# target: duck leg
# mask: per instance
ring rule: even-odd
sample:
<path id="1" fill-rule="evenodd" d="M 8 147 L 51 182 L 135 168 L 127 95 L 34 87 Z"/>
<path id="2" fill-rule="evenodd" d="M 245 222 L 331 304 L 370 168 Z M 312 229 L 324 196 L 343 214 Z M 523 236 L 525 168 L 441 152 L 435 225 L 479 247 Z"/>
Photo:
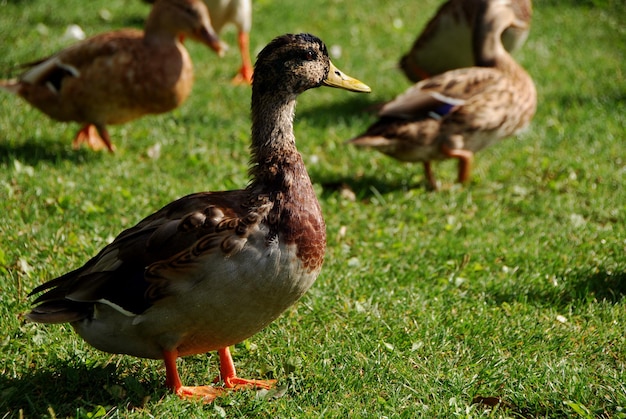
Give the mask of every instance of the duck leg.
<path id="1" fill-rule="evenodd" d="M 446 145 L 443 145 L 441 148 L 442 152 L 447 156 L 451 158 L 455 158 L 459 160 L 458 173 L 458 183 L 464 183 L 468 181 L 470 177 L 472 163 L 473 161 L 473 152 L 468 150 L 460 149 L 453 149 Z"/>
<path id="2" fill-rule="evenodd" d="M 438 189 L 437 184 L 432 171 L 431 163 L 432 162 L 428 161 L 423 162 L 423 163 L 426 181 L 427 181 L 429 187 L 432 191 L 436 191 Z"/>
<path id="3" fill-rule="evenodd" d="M 242 59 L 242 66 L 236 76 L 232 80 L 233 84 L 252 84 L 253 68 L 249 52 L 249 33 L 245 32 L 239 32 L 238 36 L 238 40 L 239 48 Z"/>
<path id="4" fill-rule="evenodd" d="M 177 370 L 176 361 L 178 357 L 178 352 L 175 350 L 171 351 L 163 351 L 163 355 L 166 372 L 166 386 L 171 389 L 182 399 L 202 399 L 202 402 L 209 403 L 222 394 L 224 390 L 210 386 L 183 386 Z"/>
<path id="5" fill-rule="evenodd" d="M 98 151 L 105 147 L 111 152 L 115 152 L 115 148 L 112 144 L 108 132 L 104 126 L 98 126 L 94 124 L 86 124 L 77 133 L 72 143 L 73 149 L 78 149 L 82 143 L 86 143 L 92 150 Z"/>
<path id="6" fill-rule="evenodd" d="M 166 370 L 166 386 L 169 388 L 182 399 L 199 399 L 208 404 L 224 393 L 224 389 L 211 386 L 183 386 L 177 369 L 176 362 L 179 354 L 175 349 L 171 351 L 163 351 L 163 357 Z M 218 351 L 220 359 L 220 375 L 216 380 L 221 379 L 224 383 L 226 388 L 236 390 L 254 387 L 268 389 L 272 388 L 275 384 L 277 380 L 260 380 L 244 379 L 236 376 L 236 372 L 232 357 L 228 348 L 223 348 Z"/>
<path id="7" fill-rule="evenodd" d="M 255 387 L 259 388 L 268 389 L 273 388 L 277 380 L 262 380 L 246 379 L 237 377 L 233 360 L 228 347 L 218 350 L 220 361 L 220 377 L 222 381 L 224 381 L 226 388 L 238 389 Z"/>

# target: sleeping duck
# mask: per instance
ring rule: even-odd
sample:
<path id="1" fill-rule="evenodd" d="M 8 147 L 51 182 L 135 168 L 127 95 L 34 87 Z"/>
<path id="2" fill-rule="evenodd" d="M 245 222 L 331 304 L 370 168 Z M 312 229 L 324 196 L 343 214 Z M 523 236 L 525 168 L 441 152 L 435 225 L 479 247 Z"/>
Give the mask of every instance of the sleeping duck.
<path id="1" fill-rule="evenodd" d="M 322 266 L 326 241 L 324 220 L 302 158 L 296 148 L 293 130 L 293 121 L 297 95 L 321 85 L 368 93 L 369 87 L 339 71 L 329 60 L 326 46 L 315 36 L 308 34 L 289 35 L 274 38 L 258 55 L 252 89 L 252 113 L 250 183 L 245 189 L 217 192 L 200 192 L 177 199 L 122 233 L 83 266 L 34 289 L 31 295 L 44 292 L 34 300 L 35 306 L 27 316 L 32 321 L 47 323 L 70 323 L 78 334 L 93 346 L 103 351 L 164 360 L 167 386 L 180 396 L 212 401 L 223 390 L 212 386 L 183 386 L 176 367 L 176 358 L 218 350 L 220 361 L 220 377 L 226 388 L 256 387 L 269 388 L 273 382 L 239 378 L 228 348 L 260 331 L 300 298 L 314 282 Z"/>
<path id="2" fill-rule="evenodd" d="M 484 24 L 479 29 L 474 40 L 478 67 L 472 67 L 450 71 L 421 81 L 382 107 L 379 112 L 379 119 L 362 134 L 348 141 L 357 146 L 370 147 L 401 161 L 410 162 L 423 162 L 427 184 L 432 189 L 438 189 L 431 167 L 431 161 L 454 158 L 459 160 L 458 181 L 463 183 L 469 181 L 474 153 L 523 129 L 530 123 L 536 108 L 536 90 L 531 77 L 511 56 L 502 45 L 501 36 L 503 31 L 510 27 L 526 28 L 526 22 L 517 18 L 512 0 L 493 0 L 483 3 Z"/>
<path id="3" fill-rule="evenodd" d="M 188 52 L 178 39 L 182 36 L 189 37 L 207 45 L 219 53 L 223 47 L 211 24 L 206 6 L 199 0 L 157 0 L 146 21 L 144 30 L 126 29 L 104 33 L 87 39 L 64 49 L 51 57 L 29 64 L 30 68 L 16 79 L 0 81 L 0 87 L 23 98 L 32 105 L 57 121 L 74 121 L 83 125 L 74 139 L 73 146 L 77 148 L 84 142 L 93 149 L 107 148 L 110 152 L 115 150 L 105 125 L 124 123 L 148 114 L 157 114 L 170 111 L 181 105 L 190 94 L 193 83 L 193 67 Z"/>

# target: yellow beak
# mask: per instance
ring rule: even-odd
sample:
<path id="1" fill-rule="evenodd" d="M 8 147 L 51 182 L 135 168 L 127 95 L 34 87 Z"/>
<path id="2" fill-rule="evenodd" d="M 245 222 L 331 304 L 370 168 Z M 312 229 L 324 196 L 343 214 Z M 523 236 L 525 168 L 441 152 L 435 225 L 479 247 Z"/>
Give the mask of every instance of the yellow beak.
<path id="1" fill-rule="evenodd" d="M 371 92 L 371 88 L 360 81 L 349 76 L 345 74 L 334 66 L 333 62 L 330 62 L 330 67 L 329 72 L 326 78 L 322 83 L 327 86 L 339 88 L 355 92 L 363 92 L 367 93 Z"/>

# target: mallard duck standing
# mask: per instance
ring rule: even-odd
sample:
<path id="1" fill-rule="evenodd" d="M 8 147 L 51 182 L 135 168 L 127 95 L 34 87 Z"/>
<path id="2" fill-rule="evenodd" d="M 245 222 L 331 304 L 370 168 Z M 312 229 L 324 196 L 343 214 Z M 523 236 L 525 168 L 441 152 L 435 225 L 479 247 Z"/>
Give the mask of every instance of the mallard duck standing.
<path id="1" fill-rule="evenodd" d="M 499 0 L 449 0 L 442 5 L 434 16 L 428 23 L 411 48 L 400 60 L 400 67 L 407 77 L 414 82 L 454 69 L 477 65 L 474 55 L 472 40 L 485 24 L 485 18 L 484 11 L 487 9 L 485 3 Z M 531 0 L 511 0 L 511 6 L 517 19 L 525 24 L 523 28 L 516 26 L 510 26 L 504 29 L 502 36 L 502 41 L 506 50 L 513 52 L 523 45 L 528 35 L 532 13 L 532 5 Z"/>
<path id="2" fill-rule="evenodd" d="M 369 127 L 365 133 L 349 141 L 354 145 L 372 147 L 401 161 L 414 162 L 423 162 L 427 181 L 432 190 L 437 188 L 431 168 L 431 161 L 452 158 L 459 159 L 458 181 L 463 182 L 469 181 L 474 153 L 525 128 L 530 122 L 536 110 L 536 91 L 532 79 L 504 48 L 501 41 L 501 33 L 507 28 L 513 26 L 524 28 L 526 23 L 517 19 L 510 0 L 495 0 L 484 3 L 485 22 L 474 39 L 478 64 L 485 67 L 473 67 L 455 70 L 421 81 L 381 108 L 378 121 Z"/>
<path id="3" fill-rule="evenodd" d="M 193 66 L 187 51 L 179 40 L 180 36 L 186 36 L 204 43 L 219 52 L 222 46 L 211 24 L 207 8 L 200 0 L 156 0 L 143 30 L 125 29 L 96 35 L 67 48 L 50 57 L 31 64 L 31 68 L 22 74 L 18 79 L 1 81 L 0 87 L 23 98 L 32 105 L 52 118 L 61 121 L 73 121 L 84 124 L 74 139 L 73 145 L 76 149 L 83 142 L 96 149 L 106 146 L 110 152 L 115 150 L 105 125 L 124 123 L 148 114 L 157 114 L 170 111 L 181 105 L 191 92 L 193 81 Z"/>
<path id="4" fill-rule="evenodd" d="M 238 72 L 232 80 L 233 84 L 251 84 L 253 72 L 249 49 L 249 36 L 252 24 L 252 0 L 203 0 L 209 10 L 213 26 L 217 33 L 221 34 L 222 29 L 229 24 L 233 24 L 236 28 L 238 32 L 238 45 L 242 61 L 242 65 Z M 144 0 L 149 3 L 153 3 L 155 0 Z"/>
<path id="5" fill-rule="evenodd" d="M 251 84 L 252 80 L 253 70 L 249 49 L 249 36 L 252 24 L 252 0 L 204 0 L 208 7 L 215 30 L 220 34 L 223 27 L 230 23 L 234 25 L 238 32 L 238 45 L 241 57 L 242 63 L 241 67 L 232 81 L 236 84 Z"/>
<path id="6" fill-rule="evenodd" d="M 246 189 L 220 192 L 201 192 L 176 200 L 121 234 L 82 267 L 37 287 L 30 295 L 45 291 L 34 302 L 37 306 L 26 316 L 33 321 L 48 323 L 70 322 L 78 334 L 95 347 L 104 351 L 165 360 L 166 384 L 182 397 L 202 397 L 209 402 L 221 391 L 211 386 L 183 387 L 176 368 L 177 357 L 217 350 L 220 358 L 220 375 L 227 388 L 250 385 L 268 388 L 271 382 L 238 378 L 228 348 L 261 330 L 301 297 L 314 282 L 321 269 L 325 248 L 325 224 L 309 177 L 295 143 L 293 120 L 297 96 L 306 90 L 324 85 L 368 93 L 369 87 L 343 74 L 330 62 L 325 45 L 311 34 L 281 35 L 265 47 L 258 56 L 252 88 L 252 134 L 250 175 L 252 180 Z"/>

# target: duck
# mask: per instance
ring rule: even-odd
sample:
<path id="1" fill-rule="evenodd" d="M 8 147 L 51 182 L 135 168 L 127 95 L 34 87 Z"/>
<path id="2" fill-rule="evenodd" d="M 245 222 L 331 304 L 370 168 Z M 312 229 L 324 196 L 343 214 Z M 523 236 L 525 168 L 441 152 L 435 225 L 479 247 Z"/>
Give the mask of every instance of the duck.
<path id="1" fill-rule="evenodd" d="M 354 146 L 372 148 L 403 162 L 423 162 L 428 188 L 437 190 L 437 184 L 431 168 L 431 160 L 458 159 L 458 181 L 465 184 L 470 178 L 474 153 L 526 128 L 535 114 L 537 99 L 535 86 L 531 77 L 513 58 L 506 50 L 501 41 L 501 33 L 511 26 L 525 28 L 527 23 L 517 18 L 511 0 L 495 0 L 484 3 L 484 24 L 480 27 L 474 40 L 477 58 L 479 66 L 453 70 L 422 80 L 380 108 L 377 120 L 367 128 L 365 132 L 347 141 Z"/>
<path id="2" fill-rule="evenodd" d="M 252 62 L 250 56 L 250 34 L 252 23 L 252 0 L 203 0 L 208 8 L 213 26 L 219 36 L 225 27 L 231 24 L 235 26 L 238 34 L 237 37 L 239 50 L 242 62 L 241 67 L 231 81 L 235 85 L 250 85 L 252 81 L 253 69 Z M 228 48 L 226 44 L 222 44 L 222 56 Z M 149 3 L 153 3 L 155 0 L 144 0 Z"/>
<path id="3" fill-rule="evenodd" d="M 121 124 L 149 114 L 158 114 L 168 112 L 180 106 L 190 94 L 193 86 L 193 65 L 189 54 L 178 37 L 185 36 L 198 41 L 220 53 L 223 46 L 211 24 L 208 10 L 201 0 L 156 0 L 145 23 L 144 30 L 124 29 L 99 34 L 72 45 L 47 58 L 25 65 L 29 68 L 16 79 L 0 81 L 0 88 L 18 96 L 53 119 L 64 122 L 74 121 L 82 125 L 72 143 L 75 150 L 83 143 L 95 150 L 106 148 L 113 153 L 115 149 L 106 127 L 110 124 Z"/>
<path id="4" fill-rule="evenodd" d="M 272 40 L 258 55 L 252 87 L 251 111 L 252 119 L 249 174 L 251 179 L 247 187 L 239 190 L 194 193 L 175 200 L 120 234 L 83 266 L 35 288 L 29 295 L 41 294 L 33 301 L 34 306 L 26 317 L 32 321 L 44 323 L 69 323 L 86 342 L 102 351 L 164 361 L 167 387 L 182 398 L 198 398 L 209 403 L 226 389 L 271 388 L 276 382 L 237 377 L 229 347 L 250 337 L 273 321 L 304 294 L 316 279 L 322 267 L 326 242 L 325 223 L 309 175 L 294 142 L 293 121 L 297 96 L 309 89 L 326 86 L 357 92 L 370 92 L 370 87 L 338 70 L 329 59 L 327 47 L 317 36 L 303 33 L 282 35 Z M 218 351 L 222 386 L 183 386 L 176 365 L 177 357 Z"/>
<path id="5" fill-rule="evenodd" d="M 417 82 L 423 79 L 455 69 L 475 66 L 476 62 L 472 47 L 472 40 L 484 24 L 486 3 L 498 0 L 450 0 L 442 4 L 413 44 L 410 50 L 400 58 L 399 65 L 401 70 L 411 82 Z M 524 27 L 510 26 L 505 29 L 502 34 L 502 43 L 507 51 L 513 52 L 521 48 L 528 36 L 532 17 L 532 0 L 513 0 L 510 5 L 518 20 L 524 22 Z"/>
<path id="6" fill-rule="evenodd" d="M 238 46 L 242 63 L 240 68 L 234 77 L 231 82 L 236 85 L 248 85 L 252 83 L 253 68 L 250 56 L 250 34 L 252 23 L 252 0 L 204 0 L 209 10 L 214 28 L 218 34 L 221 34 L 223 28 L 230 24 L 234 25 L 237 31 Z"/>

